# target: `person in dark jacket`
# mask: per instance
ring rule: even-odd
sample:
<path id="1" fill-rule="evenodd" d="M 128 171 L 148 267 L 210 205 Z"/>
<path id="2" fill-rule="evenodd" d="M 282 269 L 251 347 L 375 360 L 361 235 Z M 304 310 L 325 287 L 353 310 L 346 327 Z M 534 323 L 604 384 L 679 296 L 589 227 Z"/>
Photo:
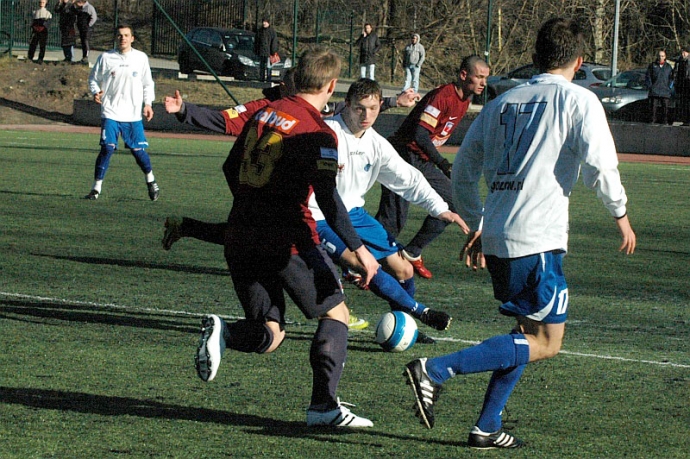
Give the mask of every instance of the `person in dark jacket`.
<path id="1" fill-rule="evenodd" d="M 76 45 L 76 31 L 75 27 L 76 23 L 76 13 L 72 6 L 72 0 L 58 0 L 54 8 L 55 13 L 59 16 L 59 27 L 61 38 L 61 45 L 64 56 L 64 61 L 70 63 L 72 62 L 74 45 Z"/>
<path id="2" fill-rule="evenodd" d="M 659 50 L 657 54 L 657 60 L 648 66 L 645 81 L 647 87 L 649 91 L 648 97 L 650 102 L 652 115 L 651 122 L 654 123 L 668 124 L 669 118 L 669 104 L 671 96 L 671 87 L 673 67 L 666 61 L 666 54 L 665 50 Z M 660 107 L 662 112 L 661 116 L 659 115 Z"/>
<path id="3" fill-rule="evenodd" d="M 374 32 L 371 24 L 366 23 L 361 36 L 357 39 L 356 43 L 359 47 L 360 54 L 359 54 L 361 78 L 368 78 L 375 81 L 375 73 L 376 55 L 381 47 L 379 39 L 376 33 Z"/>
<path id="4" fill-rule="evenodd" d="M 97 14 L 95 9 L 87 0 L 76 0 L 73 6 L 76 16 L 76 24 L 80 37 L 82 52 L 82 56 L 81 63 L 85 65 L 89 64 L 88 58 L 90 47 L 90 41 L 94 24 L 97 20 Z"/>
<path id="5" fill-rule="evenodd" d="M 681 49 L 681 54 L 675 65 L 674 69 L 673 78 L 676 94 L 678 98 L 678 119 L 683 122 L 683 126 L 690 126 L 690 45 L 684 45 Z"/>
<path id="6" fill-rule="evenodd" d="M 271 82 L 271 69 L 270 56 L 278 52 L 278 43 L 276 31 L 271 26 L 268 18 L 261 19 L 262 20 L 262 27 L 257 31 L 254 50 L 260 61 L 259 76 L 260 81 L 265 82 Z"/>

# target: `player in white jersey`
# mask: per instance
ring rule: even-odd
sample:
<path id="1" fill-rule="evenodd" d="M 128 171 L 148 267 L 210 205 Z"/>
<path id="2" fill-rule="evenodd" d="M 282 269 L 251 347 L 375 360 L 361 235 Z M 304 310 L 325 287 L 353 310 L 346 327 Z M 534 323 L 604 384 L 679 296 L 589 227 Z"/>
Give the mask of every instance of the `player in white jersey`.
<path id="1" fill-rule="evenodd" d="M 369 285 L 371 291 L 389 302 L 391 308 L 407 312 L 433 328 L 443 330 L 448 328 L 451 318 L 447 313 L 430 309 L 414 300 L 415 289 L 413 268 L 410 262 L 401 255 L 398 245 L 379 222 L 367 213 L 364 207 L 366 194 L 377 181 L 408 201 L 422 206 L 433 216 L 449 223 L 456 223 L 467 233 L 468 228 L 458 215 L 449 210 L 449 206 L 431 186 L 419 170 L 410 165 L 401 158 L 390 143 L 375 131 L 372 127 L 379 113 L 382 101 L 381 88 L 375 80 L 361 79 L 351 84 L 346 97 L 346 107 L 342 113 L 325 121 L 338 136 L 338 174 L 336 178 L 336 187 L 358 234 L 370 251 L 383 266 L 372 279 Z M 345 268 L 354 272 L 363 270 L 361 264 L 340 238 L 328 225 L 313 195 L 309 202 L 309 207 L 316 222 L 321 243 L 331 257 Z"/>
<path id="2" fill-rule="evenodd" d="M 475 269 L 487 265 L 492 278 L 495 298 L 501 301 L 500 313 L 517 318 L 517 326 L 510 334 L 497 336 L 453 354 L 430 359 L 419 359 L 408 363 L 405 374 L 414 391 L 417 404 L 417 415 L 429 429 L 434 425 L 433 409 L 441 384 L 456 375 L 492 371 L 480 416 L 469 435 L 468 445 L 477 448 L 516 448 L 524 442 L 502 430 L 501 414 L 527 363 L 554 357 L 559 352 L 564 335 L 568 304 L 568 291 L 562 268 L 562 259 L 567 249 L 568 199 L 581 170 L 585 185 L 595 190 L 614 219 L 622 238 L 621 251 L 632 255 L 636 245 L 636 238 L 627 216 L 626 206 L 627 198 L 619 176 L 616 151 L 602 106 L 593 93 L 570 82 L 583 62 L 584 37 L 578 24 L 569 19 L 557 18 L 546 22 L 538 33 L 533 63 L 543 72 L 486 105 L 469 130 L 456 157 L 452 170 L 452 179 L 455 207 L 472 229 L 465 247 L 466 264 Z M 488 196 L 482 206 L 478 185 L 482 173 L 488 186 Z"/>
<path id="3" fill-rule="evenodd" d="M 152 104 L 155 98 L 154 85 L 147 55 L 133 48 L 134 35 L 131 27 L 127 25 L 119 25 L 117 33 L 118 48 L 101 54 L 97 60 L 89 76 L 89 89 L 95 101 L 101 105 L 101 149 L 96 161 L 94 176 L 95 180 L 91 192 L 84 198 L 95 201 L 100 195 L 103 181 L 112 155 L 117 148 L 119 135 L 123 137 L 125 144 L 130 150 L 140 168 L 145 175 L 149 197 L 153 202 L 159 198 L 159 188 L 154 177 L 149 156 L 145 149 L 148 145 L 144 132 L 142 120 L 142 105 L 144 118 L 149 122 L 153 116 Z"/>

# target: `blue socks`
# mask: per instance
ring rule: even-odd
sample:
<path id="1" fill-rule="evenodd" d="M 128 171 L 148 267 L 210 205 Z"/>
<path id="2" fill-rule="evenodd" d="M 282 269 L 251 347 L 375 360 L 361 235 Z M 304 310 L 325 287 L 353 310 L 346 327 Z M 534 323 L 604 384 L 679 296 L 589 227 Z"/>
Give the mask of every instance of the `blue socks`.
<path id="1" fill-rule="evenodd" d="M 427 371 L 431 379 L 440 384 L 458 374 L 464 374 L 509 369 L 529 363 L 529 346 L 524 334 L 509 334 L 492 337 L 476 345 L 458 352 L 427 360 L 426 366 Z"/>
<path id="2" fill-rule="evenodd" d="M 524 364 L 513 368 L 505 370 L 497 370 L 493 372 L 489 385 L 486 392 L 483 407 L 479 419 L 475 425 L 484 432 L 491 433 L 501 430 L 502 424 L 501 414 L 509 397 L 520 378 L 527 364 Z"/>
<path id="3" fill-rule="evenodd" d="M 491 433 L 500 430 L 502 425 L 501 414 L 509 397 L 520 378 L 529 360 L 529 344 L 523 333 L 517 333 L 496 336 L 486 340 L 479 344 L 455 353 L 427 360 L 426 368 L 430 378 L 440 384 L 458 374 L 465 374 L 489 371 L 494 371 L 485 395 L 483 407 L 476 426 L 484 432 Z"/>
<path id="4" fill-rule="evenodd" d="M 393 310 L 400 310 L 408 313 L 414 317 L 419 318 L 423 311 L 427 309 L 423 304 L 417 303 L 414 299 L 406 290 L 411 287 L 414 291 L 414 281 L 410 284 L 405 285 L 380 268 L 372 279 L 369 285 L 370 290 L 375 294 L 388 302 Z M 409 283 L 409 280 L 404 282 Z"/>

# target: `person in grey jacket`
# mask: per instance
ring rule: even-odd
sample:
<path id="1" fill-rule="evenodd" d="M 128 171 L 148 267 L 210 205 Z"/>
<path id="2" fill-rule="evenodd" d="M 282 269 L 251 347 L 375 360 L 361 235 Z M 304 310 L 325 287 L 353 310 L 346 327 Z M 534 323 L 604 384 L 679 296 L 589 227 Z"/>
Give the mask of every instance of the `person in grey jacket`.
<path id="1" fill-rule="evenodd" d="M 415 93 L 418 92 L 420 70 L 425 58 L 425 50 L 423 46 L 420 42 L 420 35 L 415 33 L 410 44 L 405 47 L 403 53 L 403 65 L 405 72 L 405 82 L 401 92 L 405 92 L 408 88 L 413 87 Z"/>
<path id="2" fill-rule="evenodd" d="M 668 124 L 669 104 L 672 93 L 671 88 L 673 68 L 666 60 L 666 54 L 665 50 L 659 50 L 657 54 L 657 60 L 649 65 L 646 73 L 645 82 L 649 92 L 648 96 L 651 107 L 651 122 L 654 123 Z M 661 109 L 663 115 L 659 116 L 659 108 Z"/>
<path id="3" fill-rule="evenodd" d="M 90 64 L 88 59 L 90 48 L 90 43 L 93 32 L 93 27 L 98 18 L 95 8 L 86 0 L 75 0 L 73 7 L 76 17 L 76 24 L 80 39 L 82 51 L 82 56 L 81 63 L 85 65 Z"/>

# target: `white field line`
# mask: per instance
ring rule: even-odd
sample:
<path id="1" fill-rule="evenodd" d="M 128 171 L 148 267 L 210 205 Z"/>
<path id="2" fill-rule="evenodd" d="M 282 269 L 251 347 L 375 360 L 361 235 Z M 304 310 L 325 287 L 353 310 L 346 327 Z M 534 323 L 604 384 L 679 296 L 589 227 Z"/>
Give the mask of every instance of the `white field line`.
<path id="1" fill-rule="evenodd" d="M 14 293 L 0 291 L 0 296 L 6 297 L 48 302 L 58 304 L 65 304 L 89 306 L 127 311 L 134 311 L 155 313 L 195 317 L 201 317 L 206 314 L 186 311 L 121 305 L 110 303 L 102 303 L 86 301 L 76 301 L 64 299 Z M 665 366 L 676 368 L 690 368 L 690 365 L 673 363 L 674 362 L 636 359 L 607 355 L 590 353 L 586 353 L 561 350 L 559 354 L 598 359 Z M 478 341 L 444 337 L 433 337 L 438 341 L 454 342 L 472 345 L 480 343 Z M 222 317 L 228 319 L 241 319 L 244 317 L 236 316 L 229 316 L 223 315 Z"/>

